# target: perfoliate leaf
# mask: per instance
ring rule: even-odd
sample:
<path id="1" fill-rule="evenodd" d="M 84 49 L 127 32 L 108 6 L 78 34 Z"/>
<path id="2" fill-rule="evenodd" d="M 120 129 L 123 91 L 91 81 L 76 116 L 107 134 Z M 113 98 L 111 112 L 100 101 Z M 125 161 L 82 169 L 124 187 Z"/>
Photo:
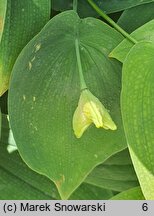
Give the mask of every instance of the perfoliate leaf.
<path id="1" fill-rule="evenodd" d="M 24 49 L 21 53 L 14 67 L 9 94 L 9 113 L 11 126 L 18 149 L 24 160 L 32 169 L 47 176 L 54 181 L 63 199 L 68 198 L 73 191 L 77 188 L 95 166 L 103 162 L 110 156 L 126 147 L 125 136 L 124 136 L 119 105 L 119 101 L 121 84 L 121 66 L 117 61 L 108 59 L 109 52 L 123 39 L 121 35 L 103 22 L 93 18 L 80 19 L 74 11 L 68 11 L 55 16 L 43 29 Z M 109 112 L 117 127 L 117 131 L 109 131 L 95 128 L 94 126 L 89 127 L 81 138 L 77 139 L 74 134 L 72 124 L 73 114 L 77 106 L 80 95 L 80 86 L 76 54 L 75 49 L 75 40 L 78 35 L 82 65 L 84 76 L 88 87 L 103 104 Z"/>

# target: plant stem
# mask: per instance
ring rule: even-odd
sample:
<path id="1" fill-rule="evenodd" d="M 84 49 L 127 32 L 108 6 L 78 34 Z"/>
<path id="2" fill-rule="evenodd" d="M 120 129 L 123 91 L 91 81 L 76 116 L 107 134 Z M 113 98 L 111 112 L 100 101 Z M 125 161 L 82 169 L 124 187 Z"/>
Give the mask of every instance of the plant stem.
<path id="1" fill-rule="evenodd" d="M 78 0 L 73 0 L 73 10 L 77 12 L 77 8 Z"/>
<path id="2" fill-rule="evenodd" d="M 111 24 L 111 25 L 123 35 L 133 43 L 135 44 L 139 41 L 136 40 L 130 35 L 125 31 L 118 25 L 107 15 L 92 1 L 94 0 L 87 0 L 88 2 L 98 14 Z"/>
<path id="3" fill-rule="evenodd" d="M 75 47 L 76 51 L 77 61 L 78 68 L 80 81 L 80 89 L 83 90 L 87 88 L 86 84 L 84 79 L 82 66 L 81 61 L 80 53 L 79 44 L 78 38 L 76 38 L 75 41 Z"/>

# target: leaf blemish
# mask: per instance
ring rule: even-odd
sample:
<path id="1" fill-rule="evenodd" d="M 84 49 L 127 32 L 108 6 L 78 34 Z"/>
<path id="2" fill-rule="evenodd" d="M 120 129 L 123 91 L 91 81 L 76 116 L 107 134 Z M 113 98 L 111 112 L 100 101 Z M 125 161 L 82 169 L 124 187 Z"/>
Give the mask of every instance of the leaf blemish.
<path id="1" fill-rule="evenodd" d="M 24 94 L 23 96 L 23 100 L 25 101 L 26 100 L 26 96 Z"/>
<path id="2" fill-rule="evenodd" d="M 32 67 L 32 63 L 30 62 L 28 63 L 29 69 L 30 71 Z"/>
<path id="3" fill-rule="evenodd" d="M 35 59 L 35 55 L 31 60 L 32 63 Z"/>
<path id="4" fill-rule="evenodd" d="M 54 183 L 56 184 L 59 189 L 61 186 L 65 181 L 65 177 L 62 173 L 61 176 L 61 178 Z"/>
<path id="5" fill-rule="evenodd" d="M 98 155 L 96 154 L 93 155 L 95 156 L 93 157 L 98 158 Z"/>
<path id="6" fill-rule="evenodd" d="M 41 46 L 41 43 L 40 43 L 36 45 L 35 46 L 35 53 L 40 50 Z"/>
<path id="7" fill-rule="evenodd" d="M 34 129 L 37 131 L 38 131 L 38 129 L 35 125 Z"/>
<path id="8" fill-rule="evenodd" d="M 33 101 L 35 102 L 36 101 L 36 97 L 34 95 L 33 97 Z"/>

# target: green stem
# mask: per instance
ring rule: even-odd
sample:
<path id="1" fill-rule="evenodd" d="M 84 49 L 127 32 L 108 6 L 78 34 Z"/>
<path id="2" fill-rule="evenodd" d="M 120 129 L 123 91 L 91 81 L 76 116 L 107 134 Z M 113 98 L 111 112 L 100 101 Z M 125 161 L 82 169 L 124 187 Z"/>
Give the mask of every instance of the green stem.
<path id="1" fill-rule="evenodd" d="M 87 0 L 89 3 L 97 13 L 107 21 L 117 30 L 128 39 L 133 43 L 135 44 L 139 41 L 136 40 L 130 35 L 125 31 L 118 25 L 107 15 L 92 1 L 94 0 Z"/>
<path id="2" fill-rule="evenodd" d="M 77 6 L 78 0 L 73 0 L 73 10 L 77 12 Z"/>
<path id="3" fill-rule="evenodd" d="M 76 38 L 75 41 L 75 47 L 76 51 L 77 61 L 78 68 L 80 81 L 80 89 L 83 90 L 87 88 L 86 83 L 84 79 L 82 66 L 81 61 L 80 53 L 79 44 L 78 38 Z"/>

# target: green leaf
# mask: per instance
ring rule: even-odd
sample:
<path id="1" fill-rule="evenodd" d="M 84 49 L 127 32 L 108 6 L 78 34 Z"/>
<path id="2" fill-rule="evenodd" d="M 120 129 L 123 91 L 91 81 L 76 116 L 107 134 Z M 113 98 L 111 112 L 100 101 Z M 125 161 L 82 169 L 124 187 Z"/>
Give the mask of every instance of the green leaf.
<path id="1" fill-rule="evenodd" d="M 154 20 L 151 21 L 145 24 L 136 30 L 132 33 L 131 32 L 131 36 L 135 38 L 138 41 L 150 41 L 154 43 Z M 126 39 L 125 39 L 109 54 L 109 56 L 115 58 L 120 61 L 123 63 L 127 55 L 133 46 L 134 44 L 130 41 Z"/>
<path id="2" fill-rule="evenodd" d="M 12 140 L 10 140 L 10 132 L 8 119 L 6 115 L 2 115 L 2 136 L 0 144 L 0 199 L 60 199 L 59 195 L 55 186 L 51 181 L 44 176 L 40 175 L 29 169 L 25 163 L 21 159 L 17 151 L 9 155 L 6 149 L 9 141 L 10 146 L 12 144 Z M 74 199 L 76 200 L 80 199 L 84 200 L 88 199 L 88 200 L 92 199 L 94 200 L 105 199 L 110 199 L 113 195 L 111 191 L 98 187 L 84 183 L 71 195 L 70 199 Z"/>
<path id="3" fill-rule="evenodd" d="M 106 13 L 112 13 L 124 10 L 132 7 L 146 3 L 152 2 L 153 0 L 115 0 L 110 0 L 110 2 L 107 0 L 94 0 L 95 3 Z M 98 16 L 97 14 L 91 7 L 88 3 L 87 0 L 78 0 L 78 12 L 81 17 L 94 16 Z M 73 5 L 73 1 L 71 0 L 64 0 L 66 1 L 60 0 L 53 0 L 53 1 L 52 5 L 54 10 L 61 11 L 72 9 Z"/>
<path id="4" fill-rule="evenodd" d="M 87 1 L 88 0 L 78 0 L 78 5 L 77 9 L 80 17 L 86 17 L 90 16 L 97 17 L 98 15 L 95 10 L 94 11 L 92 7 L 91 7 Z M 73 9 L 73 1 L 71 0 L 64 0 L 66 1 L 60 0 L 52 0 L 52 8 L 57 11 L 63 11 L 71 9 Z"/>
<path id="5" fill-rule="evenodd" d="M 143 1 L 139 0 L 110 0 L 110 4 L 108 0 L 102 0 L 104 1 L 98 0 L 94 0 L 103 11 L 107 13 L 111 13 L 121 11 L 132 7 L 146 3 L 153 2 L 153 0 L 141 0 Z"/>
<path id="6" fill-rule="evenodd" d="M 24 164 L 19 156 L 18 152 L 15 152 L 11 154 L 8 154 L 7 149 L 6 151 L 7 144 L 1 142 L 0 145 L 0 199 L 54 199 L 58 196 L 57 195 L 56 189 L 53 183 L 43 176 L 40 175 L 32 171 Z"/>
<path id="7" fill-rule="evenodd" d="M 118 194 L 111 198 L 111 200 L 145 200 L 145 199 L 142 192 L 140 187 L 134 187 L 136 188 L 132 188 L 126 191 L 124 191 Z"/>
<path id="8" fill-rule="evenodd" d="M 140 42 L 133 47 L 127 56 L 124 62 L 123 69 L 123 77 L 122 84 L 123 82 L 122 95 L 122 111 L 124 126 L 130 152 L 139 181 L 144 195 L 146 199 L 154 199 L 154 135 L 154 102 L 153 98 L 154 92 L 154 76 L 153 72 L 154 64 L 154 44 L 150 42 Z"/>
<path id="9" fill-rule="evenodd" d="M 107 165 L 118 165 L 116 166 L 121 165 L 119 166 L 124 165 L 131 165 L 132 163 L 128 149 L 127 147 L 125 150 L 124 148 L 124 150 L 117 153 L 113 155 L 109 158 L 102 164 Z"/>
<path id="10" fill-rule="evenodd" d="M 0 110 L 0 140 L 1 138 L 1 125 L 2 119 L 1 108 Z"/>
<path id="11" fill-rule="evenodd" d="M 154 2 L 152 2 L 152 3 L 140 5 L 126 10 L 123 12 L 118 21 L 118 25 L 120 25 L 123 29 L 129 33 L 133 32 L 135 30 L 146 23 L 153 19 L 154 19 Z"/>
<path id="12" fill-rule="evenodd" d="M 2 115 L 2 135 L 0 143 L 0 199 L 55 199 L 59 197 L 59 196 L 54 184 L 45 177 L 36 173 L 28 168 L 26 164 L 22 161 L 17 151 L 10 154 L 8 153 L 7 149 L 7 145 L 12 143 L 9 136 L 10 134 L 9 124 L 8 119 L 6 115 Z"/>
<path id="13" fill-rule="evenodd" d="M 7 6 L 7 0 L 1 0 L 0 5 L 0 43 L 1 41 L 1 40 L 3 32 L 4 25 L 5 19 L 6 10 Z"/>
<path id="14" fill-rule="evenodd" d="M 96 167 L 89 175 L 86 179 L 85 182 L 89 183 L 93 185 L 96 185 L 100 187 L 116 191 L 123 191 L 129 189 L 138 185 L 139 184 L 131 162 L 129 154 L 127 149 L 114 155 L 102 164 Z"/>
<path id="15" fill-rule="evenodd" d="M 84 183 L 82 183 L 76 191 L 70 196 L 69 200 L 106 200 L 110 199 L 113 195 L 113 192 L 112 194 L 111 190 L 104 189 L 99 187 L 100 186 L 95 186 L 90 184 Z"/>
<path id="16" fill-rule="evenodd" d="M 50 0 L 28 0 L 24 1 L 18 0 L 7 0 L 7 5 L 6 16 L 3 34 L 2 39 L 0 45 L 0 97 L 8 88 L 8 87 L 11 71 L 17 57 L 23 48 L 29 41 L 34 36 L 37 34 L 50 18 Z"/>
<path id="17" fill-rule="evenodd" d="M 109 53 L 122 39 L 121 35 L 103 22 L 93 18 L 80 19 L 74 11 L 68 11 L 55 16 L 43 29 L 25 48 L 20 55 L 13 70 L 13 74 L 9 94 L 9 114 L 11 126 L 17 146 L 25 162 L 34 170 L 47 176 L 54 181 L 63 199 L 68 198 L 72 192 L 76 189 L 95 166 L 103 162 L 110 156 L 126 147 L 126 143 L 123 130 L 119 105 L 119 97 L 121 85 L 121 65 L 117 62 L 108 58 Z M 77 106 L 80 94 L 80 86 L 77 62 L 75 48 L 75 42 L 77 31 L 79 35 L 81 59 L 85 78 L 88 87 L 110 112 L 112 118 L 118 127 L 117 131 L 113 131 L 97 129 L 93 124 L 84 134 L 80 139 L 76 138 L 73 132 L 72 123 L 73 114 Z"/>

